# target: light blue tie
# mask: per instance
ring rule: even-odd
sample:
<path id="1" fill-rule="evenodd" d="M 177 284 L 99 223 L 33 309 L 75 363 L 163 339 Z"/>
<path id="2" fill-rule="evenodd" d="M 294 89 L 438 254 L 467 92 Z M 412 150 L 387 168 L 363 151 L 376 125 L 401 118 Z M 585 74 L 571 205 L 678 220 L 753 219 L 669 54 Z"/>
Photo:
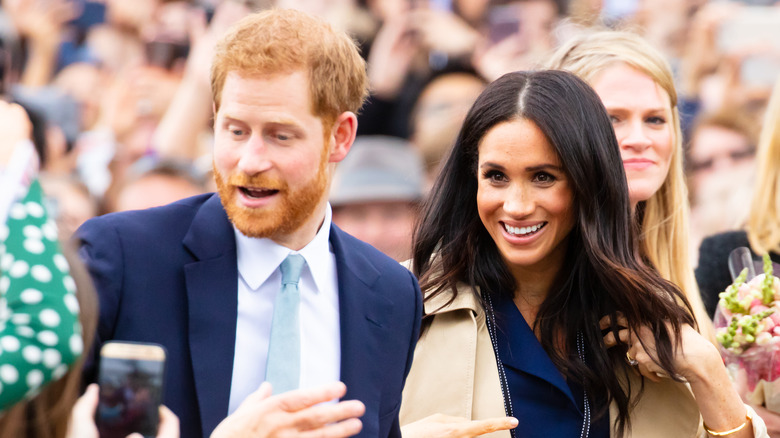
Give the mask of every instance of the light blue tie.
<path id="1" fill-rule="evenodd" d="M 266 371 L 266 380 L 272 384 L 274 395 L 298 388 L 300 377 L 300 348 L 299 307 L 300 295 L 298 284 L 302 268 L 306 260 L 299 254 L 290 254 L 280 265 L 282 276 L 282 287 L 275 300 L 269 343 Z"/>

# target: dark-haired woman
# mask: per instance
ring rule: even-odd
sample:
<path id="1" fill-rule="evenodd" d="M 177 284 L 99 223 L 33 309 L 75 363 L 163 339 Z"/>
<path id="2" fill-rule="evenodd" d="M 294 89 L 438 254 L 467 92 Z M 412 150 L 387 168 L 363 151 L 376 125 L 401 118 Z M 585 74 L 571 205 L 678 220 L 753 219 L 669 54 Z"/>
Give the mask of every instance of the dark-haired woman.
<path id="1" fill-rule="evenodd" d="M 510 432 L 516 437 L 689 437 L 711 435 L 737 437 L 767 436 L 764 425 L 733 389 L 716 348 L 694 329 L 690 309 L 676 304 L 685 300 L 680 291 L 639 258 L 622 160 L 610 121 L 597 95 L 581 80 L 566 72 L 545 71 L 533 73 L 509 73 L 491 84 L 471 107 L 456 143 L 425 207 L 415 238 L 413 263 L 425 296 L 425 324 L 405 390 L 401 413 L 404 436 L 475 436 L 497 428 L 465 432 L 473 422 L 455 423 L 455 418 L 482 420 L 506 415 L 517 418 L 518 426 Z M 510 436 L 504 429 L 494 436 Z"/>

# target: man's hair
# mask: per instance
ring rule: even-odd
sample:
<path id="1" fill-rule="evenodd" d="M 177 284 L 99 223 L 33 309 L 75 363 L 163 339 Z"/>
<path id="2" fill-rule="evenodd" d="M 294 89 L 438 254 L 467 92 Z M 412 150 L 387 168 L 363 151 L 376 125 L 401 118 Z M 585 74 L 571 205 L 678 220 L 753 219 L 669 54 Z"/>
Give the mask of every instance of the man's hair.
<path id="1" fill-rule="evenodd" d="M 355 43 L 347 34 L 335 30 L 325 22 L 299 11 L 291 10 L 269 10 L 247 16 L 232 27 L 218 43 L 211 70 L 211 82 L 214 105 L 217 110 L 220 106 L 221 94 L 228 72 L 235 72 L 245 76 L 261 75 L 286 74 L 301 70 L 308 74 L 313 114 L 321 118 L 325 126 L 332 124 L 339 115 L 346 111 L 358 112 L 368 93 L 368 83 L 365 65 Z"/>

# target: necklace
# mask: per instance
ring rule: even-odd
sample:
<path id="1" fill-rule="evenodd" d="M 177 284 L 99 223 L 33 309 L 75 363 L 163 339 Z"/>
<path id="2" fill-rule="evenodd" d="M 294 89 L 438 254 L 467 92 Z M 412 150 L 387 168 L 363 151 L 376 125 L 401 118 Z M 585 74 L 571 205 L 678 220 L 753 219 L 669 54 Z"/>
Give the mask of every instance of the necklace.
<path id="1" fill-rule="evenodd" d="M 503 398 L 505 411 L 508 416 L 513 416 L 513 408 L 507 380 L 504 368 L 501 363 L 496 333 L 495 313 L 494 313 L 492 301 L 489 295 L 485 295 L 486 313 L 486 324 L 496 359 Z M 587 392 L 583 389 L 583 422 L 582 424 L 580 438 L 586 438 L 589 436 L 591 423 L 591 412 L 589 398 Z M 577 349 L 579 358 L 584 364 L 585 360 L 584 339 L 581 330 L 577 334 Z M 511 438 L 517 438 L 516 429 L 510 429 Z"/>

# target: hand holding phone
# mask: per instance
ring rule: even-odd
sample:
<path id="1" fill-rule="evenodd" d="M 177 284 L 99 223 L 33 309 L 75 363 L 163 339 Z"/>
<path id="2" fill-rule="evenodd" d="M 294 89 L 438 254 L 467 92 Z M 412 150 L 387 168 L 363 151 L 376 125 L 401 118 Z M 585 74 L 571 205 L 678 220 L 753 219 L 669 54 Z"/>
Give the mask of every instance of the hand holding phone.
<path id="1" fill-rule="evenodd" d="M 147 437 L 156 437 L 160 421 L 159 410 L 161 403 L 165 362 L 165 351 L 162 346 L 154 344 L 115 342 L 108 342 L 101 349 L 98 383 L 100 387 L 99 399 L 95 421 L 101 438 L 123 438 L 132 433 L 138 433 Z"/>

